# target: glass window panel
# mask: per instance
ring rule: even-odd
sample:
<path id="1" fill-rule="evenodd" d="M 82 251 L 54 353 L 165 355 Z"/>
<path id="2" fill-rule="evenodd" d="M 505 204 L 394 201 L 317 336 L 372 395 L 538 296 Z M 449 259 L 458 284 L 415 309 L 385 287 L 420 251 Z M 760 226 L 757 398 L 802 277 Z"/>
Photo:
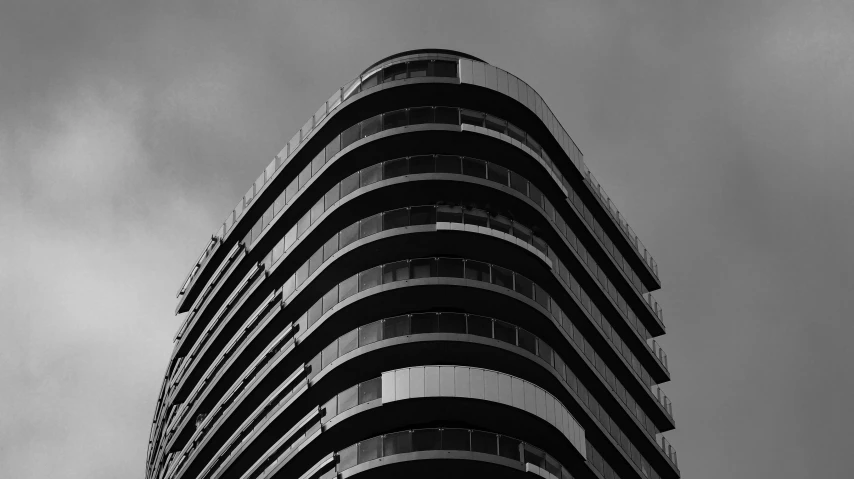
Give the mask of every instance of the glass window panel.
<path id="1" fill-rule="evenodd" d="M 513 277 L 511 271 L 494 265 L 491 265 L 491 282 L 496 285 L 512 289 L 513 285 Z"/>
<path id="2" fill-rule="evenodd" d="M 307 313 L 307 326 L 309 327 L 313 325 L 322 315 L 322 306 L 323 308 L 322 300 L 323 298 L 317 300 L 317 302 L 310 307 Z"/>
<path id="3" fill-rule="evenodd" d="M 338 251 L 338 235 L 336 234 L 325 243 L 323 247 L 323 261 L 326 261 L 333 255 Z"/>
<path id="4" fill-rule="evenodd" d="M 518 461 L 520 461 L 520 441 L 506 436 L 499 436 L 499 448 L 498 455 L 507 458 Z"/>
<path id="5" fill-rule="evenodd" d="M 407 117 L 408 117 L 406 108 L 400 110 L 394 111 L 387 113 L 383 115 L 383 129 L 386 130 L 394 128 L 407 126 L 408 122 Z"/>
<path id="6" fill-rule="evenodd" d="M 532 240 L 532 235 L 530 229 L 522 225 L 517 222 L 513 222 L 513 230 L 512 232 L 514 236 L 520 239 L 526 243 L 530 244 Z"/>
<path id="7" fill-rule="evenodd" d="M 383 230 L 402 227 L 409 226 L 409 212 L 408 208 L 400 208 L 400 209 L 388 211 L 382 214 Z"/>
<path id="8" fill-rule="evenodd" d="M 435 277 L 437 272 L 436 261 L 434 258 L 427 258 L 423 259 L 410 260 L 411 275 L 412 279 Z"/>
<path id="9" fill-rule="evenodd" d="M 397 158 L 399 159 L 390 160 L 383 163 L 383 178 L 388 179 L 409 174 L 409 163 L 407 158 Z"/>
<path id="10" fill-rule="evenodd" d="M 475 315 L 468 315 L 467 322 L 468 330 L 468 334 L 491 338 L 493 337 L 492 326 L 492 319 L 486 317 Z"/>
<path id="11" fill-rule="evenodd" d="M 523 444 L 523 450 L 524 456 L 523 461 L 527 462 L 539 467 L 545 467 L 545 453 L 539 449 L 532 446 L 528 444 Z"/>
<path id="12" fill-rule="evenodd" d="M 385 457 L 396 454 L 407 453 L 412 452 L 411 431 L 403 431 L 397 433 L 387 434 L 383 436 L 383 456 Z"/>
<path id="13" fill-rule="evenodd" d="M 372 184 L 381 180 L 382 178 L 382 164 L 375 164 L 377 165 L 372 165 L 361 170 L 360 175 L 360 186 L 363 187 Z"/>
<path id="14" fill-rule="evenodd" d="M 382 115 L 377 115 L 361 122 L 361 138 L 367 137 L 377 133 L 381 131 L 381 127 Z"/>
<path id="15" fill-rule="evenodd" d="M 407 66 L 405 62 L 387 66 L 383 70 L 383 81 L 390 81 L 404 79 L 406 78 Z"/>
<path id="16" fill-rule="evenodd" d="M 380 285 L 381 281 L 380 282 L 382 267 L 378 266 L 359 273 L 359 291 L 364 291 L 368 289 Z"/>
<path id="17" fill-rule="evenodd" d="M 548 247 L 545 241 L 541 238 L 537 236 L 532 236 L 532 243 L 534 247 L 544 254 L 548 256 L 549 252 L 548 251 Z"/>
<path id="18" fill-rule="evenodd" d="M 413 451 L 441 450 L 441 435 L 439 429 L 421 429 L 412 431 L 412 447 Z"/>
<path id="19" fill-rule="evenodd" d="M 419 313 L 411 315 L 411 330 L 412 334 L 416 334 L 435 333 L 439 331 L 438 316 L 436 313 Z"/>
<path id="20" fill-rule="evenodd" d="M 490 218 L 489 223 L 489 227 L 496 230 L 506 233 L 510 234 L 512 232 L 511 223 L 509 219 L 503 216 L 498 215 Z"/>
<path id="21" fill-rule="evenodd" d="M 381 321 L 376 321 L 359 328 L 359 346 L 361 347 L 372 343 L 382 339 Z"/>
<path id="22" fill-rule="evenodd" d="M 442 449 L 446 450 L 470 451 L 470 433 L 468 429 L 444 429 L 442 432 Z"/>
<path id="23" fill-rule="evenodd" d="M 444 124 L 460 125 L 459 116 L 459 111 L 457 108 L 447 107 L 435 107 L 435 123 Z"/>
<path id="24" fill-rule="evenodd" d="M 410 208 L 410 222 L 412 226 L 417 225 L 436 224 L 436 206 L 419 206 Z"/>
<path id="25" fill-rule="evenodd" d="M 381 397 L 382 384 L 381 377 L 378 377 L 359 384 L 359 404 L 363 404 L 370 401 Z"/>
<path id="26" fill-rule="evenodd" d="M 536 355 L 536 337 L 531 333 L 521 328 L 517 330 L 518 336 L 518 345 L 524 349 Z"/>
<path id="27" fill-rule="evenodd" d="M 307 279 L 308 275 L 308 271 L 309 261 L 304 262 L 299 269 L 298 268 L 295 275 L 296 279 L 296 286 L 298 287 Z"/>
<path id="28" fill-rule="evenodd" d="M 339 346 L 339 356 L 342 356 L 355 349 L 358 347 L 358 329 L 354 329 L 340 337 L 338 342 Z"/>
<path id="29" fill-rule="evenodd" d="M 438 316 L 438 322 L 439 332 L 447 333 L 464 334 L 466 333 L 466 315 L 461 313 L 440 313 Z"/>
<path id="30" fill-rule="evenodd" d="M 550 346 L 549 346 L 544 342 L 542 340 L 538 340 L 538 355 L 545 361 L 549 364 L 553 364 L 552 359 L 553 352 Z"/>
<path id="31" fill-rule="evenodd" d="M 434 173 L 436 168 L 434 155 L 421 155 L 417 156 L 409 157 L 409 168 L 410 174 Z"/>
<path id="32" fill-rule="evenodd" d="M 487 177 L 490 180 L 501 184 L 507 186 L 509 182 L 509 177 L 508 170 L 501 166 L 491 162 L 488 162 L 487 165 L 488 170 Z"/>
<path id="33" fill-rule="evenodd" d="M 380 231 L 381 229 L 381 223 L 382 219 L 381 214 L 377 214 L 370 217 L 364 219 L 360 221 L 360 238 L 364 238 Z"/>
<path id="34" fill-rule="evenodd" d="M 505 322 L 496 320 L 493 325 L 494 331 L 494 338 L 514 345 L 516 344 L 516 330 L 515 326 Z"/>
<path id="35" fill-rule="evenodd" d="M 471 431 L 471 451 L 476 452 L 497 455 L 498 451 L 498 445 L 497 436 L 498 435 L 480 431 Z"/>
<path id="36" fill-rule="evenodd" d="M 359 139 L 361 130 L 361 125 L 362 124 L 358 123 L 342 132 L 341 137 L 341 149 L 345 148 Z"/>
<path id="37" fill-rule="evenodd" d="M 360 464 L 381 457 L 382 440 L 381 436 L 376 437 L 364 440 L 359 443 L 358 456 L 358 463 Z"/>
<path id="38" fill-rule="evenodd" d="M 486 115 L 485 124 L 486 128 L 506 135 L 506 121 L 498 118 L 491 115 Z"/>
<path id="39" fill-rule="evenodd" d="M 528 183 L 526 179 L 516 173 L 511 171 L 510 174 L 510 186 L 514 189 L 527 196 L 527 187 Z"/>
<path id="40" fill-rule="evenodd" d="M 355 444 L 344 449 L 339 452 L 339 461 L 337 467 L 338 471 L 342 471 L 357 465 L 357 456 L 358 444 Z"/>
<path id="41" fill-rule="evenodd" d="M 458 206 L 438 206 L 436 213 L 436 222 L 443 222 L 462 223 L 462 208 Z"/>
<path id="42" fill-rule="evenodd" d="M 391 282 L 405 280 L 409 279 L 409 267 L 408 262 L 404 260 L 383 265 L 382 269 L 383 271 L 383 285 Z"/>
<path id="43" fill-rule="evenodd" d="M 525 136 L 526 138 L 525 132 L 520 129 L 514 125 L 508 122 L 508 135 L 512 138 L 524 144 L 525 144 Z"/>
<path id="44" fill-rule="evenodd" d="M 540 145 L 535 141 L 533 139 L 529 134 L 527 137 L 527 143 L 528 147 L 532 150 L 538 155 L 540 155 L 541 151 Z"/>
<path id="45" fill-rule="evenodd" d="M 464 212 L 464 223 L 471 225 L 486 227 L 488 226 L 488 221 L 486 212 L 482 210 L 478 209 L 465 209 Z"/>
<path id="46" fill-rule="evenodd" d="M 383 325 L 383 338 L 388 339 L 401 336 L 410 335 L 410 320 L 407 314 L 394 317 L 386 319 L 382 321 Z"/>
<path id="47" fill-rule="evenodd" d="M 356 222 L 345 228 L 339 233 L 340 243 L 340 248 L 342 248 L 357 240 L 358 238 L 360 223 Z"/>
<path id="48" fill-rule="evenodd" d="M 544 212 L 545 210 L 546 215 L 550 220 L 554 221 L 555 215 L 555 211 L 551 203 L 548 199 L 544 197 L 543 202 Z"/>
<path id="49" fill-rule="evenodd" d="M 382 76 L 382 70 L 378 70 L 378 71 L 362 79 L 362 83 L 360 87 L 361 91 L 365 91 L 374 87 L 379 83 Z"/>
<path id="50" fill-rule="evenodd" d="M 431 76 L 442 77 L 450 77 L 454 78 L 457 77 L 457 63 L 450 61 L 435 60 L 431 61 L 430 68 L 430 72 L 427 74 Z"/>
<path id="51" fill-rule="evenodd" d="M 566 377 L 565 364 L 560 356 L 555 354 L 554 356 L 555 368 L 563 380 L 566 381 Z"/>
<path id="52" fill-rule="evenodd" d="M 336 203 L 337 203 L 340 197 L 340 184 L 335 184 L 326 194 L 324 198 L 324 206 L 325 210 L 329 209 Z"/>
<path id="53" fill-rule="evenodd" d="M 425 60 L 421 61 L 412 61 L 408 63 L 408 76 L 411 78 L 422 77 L 427 76 L 428 64 L 429 62 Z"/>
<path id="54" fill-rule="evenodd" d="M 438 276 L 442 277 L 463 278 L 464 269 L 463 266 L 463 259 L 442 258 L 437 259 L 438 267 Z"/>
<path id="55" fill-rule="evenodd" d="M 336 136 L 327 146 L 325 150 L 325 160 L 328 161 L 336 154 L 340 151 L 340 136 Z"/>
<path id="56" fill-rule="evenodd" d="M 480 112 L 475 111 L 466 109 L 460 109 L 460 114 L 461 124 L 469 124 L 482 127 L 484 126 L 484 114 Z"/>
<path id="57" fill-rule="evenodd" d="M 345 197 L 354 191 L 359 187 L 359 178 L 360 172 L 358 171 L 341 181 L 341 198 Z"/>
<path id="58" fill-rule="evenodd" d="M 538 285 L 534 283 L 535 295 L 535 301 L 548 310 L 549 308 L 549 295 Z"/>
<path id="59" fill-rule="evenodd" d="M 460 174 L 462 170 L 461 167 L 461 158 L 457 156 L 443 155 L 437 155 L 436 160 L 436 173 L 447 173 Z"/>
<path id="60" fill-rule="evenodd" d="M 333 361 L 338 358 L 338 344 L 337 340 L 323 349 L 321 354 L 322 358 L 321 364 L 321 368 L 325 368 Z"/>
<path id="61" fill-rule="evenodd" d="M 538 206 L 543 207 L 543 196 L 539 189 L 537 189 L 533 184 L 529 184 L 529 196 Z"/>
<path id="62" fill-rule="evenodd" d="M 420 124 L 433 123 L 435 118 L 434 111 L 433 107 L 420 107 L 416 108 L 410 108 L 409 113 L 409 124 L 412 125 Z"/>

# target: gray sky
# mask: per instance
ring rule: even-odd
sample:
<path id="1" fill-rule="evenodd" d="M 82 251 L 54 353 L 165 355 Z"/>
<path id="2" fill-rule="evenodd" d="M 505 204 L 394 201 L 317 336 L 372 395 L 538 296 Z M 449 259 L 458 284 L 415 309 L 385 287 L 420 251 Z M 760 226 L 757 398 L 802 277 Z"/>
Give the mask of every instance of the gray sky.
<path id="1" fill-rule="evenodd" d="M 0 458 L 0 477 L 141 478 L 152 412 L 180 317 L 173 316 L 175 291 L 213 231 L 271 158 L 334 90 L 374 61 L 401 50 L 429 47 L 460 49 L 520 76 L 542 95 L 585 154 L 586 161 L 657 259 L 665 288 L 656 295 L 663 304 L 668 333 L 663 339 L 674 381 L 664 386 L 673 401 L 678 430 L 669 433 L 685 478 L 758 477 L 849 477 L 854 424 L 850 344 L 854 250 L 854 3 L 847 1 L 584 0 L 553 2 L 360 2 L 220 1 L 78 1 L 4 0 L 0 6 Z"/>

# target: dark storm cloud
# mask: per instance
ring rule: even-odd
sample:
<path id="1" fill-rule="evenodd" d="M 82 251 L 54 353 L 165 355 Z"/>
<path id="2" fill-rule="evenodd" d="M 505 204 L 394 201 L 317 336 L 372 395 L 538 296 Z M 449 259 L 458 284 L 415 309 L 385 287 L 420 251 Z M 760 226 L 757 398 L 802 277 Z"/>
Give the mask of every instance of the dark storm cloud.
<path id="1" fill-rule="evenodd" d="M 851 338 L 854 178 L 854 12 L 847 2 L 627 2 L 227 2 L 11 1 L 0 6 L 0 117 L 0 300 L 3 304 L 0 343 L 0 472 L 3 477 L 141 477 L 151 413 L 179 319 L 172 316 L 174 290 L 212 231 L 271 158 L 333 90 L 379 58 L 404 49 L 430 47 L 461 49 L 521 76 L 541 93 L 586 155 L 586 161 L 658 260 L 665 288 L 655 295 L 664 303 L 668 335 L 663 339 L 675 381 L 664 386 L 673 403 L 679 429 L 667 434 L 678 451 L 683 475 L 699 478 L 845 476 L 844 455 L 850 447 L 852 381 L 846 347 Z"/>

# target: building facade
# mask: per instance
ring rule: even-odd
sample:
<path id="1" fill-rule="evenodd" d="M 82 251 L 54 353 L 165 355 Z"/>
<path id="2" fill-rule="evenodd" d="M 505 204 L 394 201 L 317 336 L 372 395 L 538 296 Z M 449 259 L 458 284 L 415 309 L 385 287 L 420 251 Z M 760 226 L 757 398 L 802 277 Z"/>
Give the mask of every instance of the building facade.
<path id="1" fill-rule="evenodd" d="M 670 380 L 666 356 L 653 338 L 665 333 L 661 310 L 649 292 L 660 288 L 657 265 L 585 166 L 581 153 L 539 95 L 521 79 L 467 54 L 443 50 L 418 50 L 387 57 L 334 93 L 270 163 L 212 237 L 178 293 L 177 313 L 185 313 L 157 402 L 148 448 L 147 479 L 233 478 L 434 477 L 438 475 L 581 478 L 679 478 L 675 451 L 661 433 L 675 428 L 670 403 L 657 384 Z"/>

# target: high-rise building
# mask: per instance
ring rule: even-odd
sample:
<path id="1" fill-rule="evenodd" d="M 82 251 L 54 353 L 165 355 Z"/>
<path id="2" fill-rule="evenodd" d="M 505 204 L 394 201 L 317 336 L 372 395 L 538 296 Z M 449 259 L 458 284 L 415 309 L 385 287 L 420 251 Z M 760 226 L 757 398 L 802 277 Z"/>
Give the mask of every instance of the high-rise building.
<path id="1" fill-rule="evenodd" d="M 542 98 L 520 78 L 469 55 L 448 50 L 416 50 L 385 58 L 335 92 L 266 167 L 212 237 L 178 293 L 177 313 L 186 313 L 156 406 L 148 450 L 147 479 L 394 477 L 486 476 L 517 477 L 530 473 L 556 478 L 679 478 L 675 452 L 661 433 L 674 428 L 671 405 L 657 384 L 670 380 L 666 356 L 653 338 L 665 333 L 661 310 L 649 292 L 660 287 L 656 263 L 587 169 L 580 152 Z"/>

